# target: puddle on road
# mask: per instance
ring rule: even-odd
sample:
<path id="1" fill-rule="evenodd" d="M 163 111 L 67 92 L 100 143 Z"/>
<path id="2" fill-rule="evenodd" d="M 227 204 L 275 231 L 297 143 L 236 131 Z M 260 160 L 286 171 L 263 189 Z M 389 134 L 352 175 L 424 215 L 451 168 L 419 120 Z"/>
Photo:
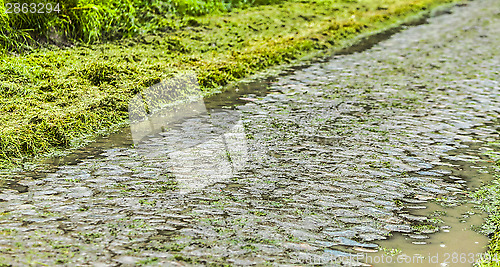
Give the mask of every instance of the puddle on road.
<path id="1" fill-rule="evenodd" d="M 426 208 L 409 212 L 416 216 L 425 216 L 431 219 L 442 220 L 438 225 L 438 232 L 426 234 L 427 229 L 407 234 L 395 233 L 388 240 L 376 242 L 382 247 L 389 250 L 396 249 L 401 252 L 396 255 L 381 251 L 371 254 L 363 254 L 363 262 L 378 266 L 471 266 L 480 258 L 480 254 L 486 252 L 489 238 L 473 230 L 484 222 L 486 215 L 474 208 L 475 204 L 467 203 L 468 197 L 464 195 L 458 197 L 459 203 L 448 206 L 440 204 L 436 201 L 425 203 Z M 444 180 L 453 180 L 460 183 L 466 183 L 469 189 L 473 190 L 484 184 L 489 183 L 493 178 L 491 167 L 488 157 L 479 154 L 483 145 L 476 143 L 470 143 L 468 148 L 449 151 L 449 156 L 442 159 L 446 165 L 431 169 L 440 171 L 451 172 Z"/>
<path id="2" fill-rule="evenodd" d="M 472 204 L 465 204 L 457 207 L 445 208 L 435 203 L 429 203 L 423 212 L 414 212 L 413 215 L 425 215 L 437 211 L 443 211 L 447 214 L 439 218 L 444 221 L 440 228 L 439 232 L 428 235 L 424 234 L 407 234 L 395 233 L 389 240 L 377 242 L 381 247 L 392 249 L 398 249 L 402 253 L 392 256 L 385 252 L 381 252 L 370 254 L 364 254 L 364 262 L 377 266 L 472 266 L 473 263 L 480 258 L 480 254 L 484 253 L 489 240 L 487 237 L 472 230 L 470 226 L 478 226 L 482 224 L 484 216 L 479 213 L 469 216 L 463 215 L 475 211 Z"/>

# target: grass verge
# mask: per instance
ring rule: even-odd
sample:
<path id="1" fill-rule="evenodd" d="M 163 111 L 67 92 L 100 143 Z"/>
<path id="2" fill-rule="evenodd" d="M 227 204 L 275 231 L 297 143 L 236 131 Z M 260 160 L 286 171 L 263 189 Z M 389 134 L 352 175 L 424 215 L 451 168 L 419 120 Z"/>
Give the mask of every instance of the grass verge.
<path id="1" fill-rule="evenodd" d="M 499 266 L 500 256 L 500 143 L 490 143 L 491 146 L 495 148 L 495 150 L 487 152 L 490 157 L 495 167 L 495 179 L 491 183 L 480 188 L 472 194 L 473 199 L 479 203 L 479 208 L 488 214 L 486 221 L 481 228 L 481 232 L 489 236 L 490 238 L 489 249 L 482 260 L 476 265 L 482 267 Z"/>
<path id="2" fill-rule="evenodd" d="M 28 51 L 42 43 L 55 43 L 59 45 L 67 45 L 75 42 L 94 43 L 104 40 L 117 39 L 141 34 L 167 31 L 175 27 L 175 20 L 183 16 L 196 16 L 228 12 L 235 8 L 242 8 L 267 4 L 276 4 L 284 0 L 56 0 L 32 0 L 28 1 L 8 0 L 0 0 L 0 50 L 20 52 Z"/>
<path id="3" fill-rule="evenodd" d="M 44 48 L 30 54 L 18 56 L 4 56 L 0 58 L 0 160 L 2 168 L 17 166 L 35 156 L 61 149 L 78 146 L 82 137 L 95 135 L 99 131 L 127 121 L 128 115 L 128 101 L 138 92 L 178 72 L 193 71 L 197 73 L 200 85 L 207 95 L 218 91 L 220 87 L 274 65 L 290 62 L 319 50 L 335 49 L 344 46 L 359 35 L 387 28 L 411 16 L 455 0 L 303 0 L 231 10 L 231 12 L 194 17 L 185 16 L 171 22 L 176 25 L 169 31 L 155 33 L 94 45 L 84 45 L 63 49 L 55 47 Z"/>

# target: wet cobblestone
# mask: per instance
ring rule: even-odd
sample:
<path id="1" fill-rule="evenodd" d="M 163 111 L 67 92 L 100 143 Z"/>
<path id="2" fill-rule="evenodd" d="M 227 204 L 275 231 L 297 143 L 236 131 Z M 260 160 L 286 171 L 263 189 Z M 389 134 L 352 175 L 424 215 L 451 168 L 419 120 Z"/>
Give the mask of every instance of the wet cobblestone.
<path id="1" fill-rule="evenodd" d="M 38 179 L 10 179 L 0 192 L 0 261 L 14 265 L 49 264 L 112 266 L 142 264 L 154 264 L 180 266 L 213 263 L 227 263 L 237 265 L 265 265 L 300 264 L 299 258 L 309 255 L 338 255 L 378 249 L 374 241 L 386 239 L 394 232 L 403 232 L 420 242 L 439 229 L 420 232 L 413 226 L 427 222 L 428 217 L 413 215 L 412 211 L 424 208 L 427 201 L 446 198 L 446 205 L 458 204 L 467 188 L 467 177 L 456 177 L 456 162 L 482 159 L 449 152 L 476 143 L 484 146 L 499 139 L 500 91 L 500 6 L 498 0 L 470 1 L 467 6 L 454 8 L 452 13 L 429 19 L 429 24 L 410 28 L 366 51 L 350 55 L 335 56 L 327 62 L 317 63 L 280 78 L 269 86 L 270 94 L 264 97 L 248 96 L 250 103 L 238 107 L 242 123 L 233 127 L 234 153 L 243 153 L 244 161 L 228 166 L 219 135 L 203 117 L 188 119 L 175 128 L 134 147 L 119 147 L 107 150 L 98 157 L 85 159 L 75 164 L 62 166 Z M 206 142 L 186 139 L 182 131 L 194 132 L 193 126 Z M 215 167 L 212 161 L 199 163 L 204 157 L 219 158 Z M 201 174 L 194 187 L 190 186 L 193 173 Z M 248 150 L 237 148 L 243 141 Z"/>

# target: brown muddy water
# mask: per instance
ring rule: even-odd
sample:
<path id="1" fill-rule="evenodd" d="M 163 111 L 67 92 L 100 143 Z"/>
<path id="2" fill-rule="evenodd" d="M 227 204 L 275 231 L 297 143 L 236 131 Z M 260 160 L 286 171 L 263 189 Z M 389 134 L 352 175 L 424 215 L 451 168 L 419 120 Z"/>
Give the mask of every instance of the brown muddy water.
<path id="1" fill-rule="evenodd" d="M 477 232 L 478 228 L 484 221 L 486 215 L 475 208 L 475 204 L 469 202 L 465 194 L 458 202 L 448 205 L 439 202 L 425 203 L 425 209 L 416 209 L 410 213 L 416 216 L 429 216 L 436 220 L 440 220 L 439 225 L 434 229 L 423 229 L 411 234 L 396 234 L 386 241 L 378 243 L 386 249 L 372 255 L 360 255 L 364 262 L 382 266 L 433 266 L 470 266 L 482 257 L 488 243 L 488 237 Z M 471 191 L 491 181 L 495 171 L 492 167 L 490 158 L 482 154 L 487 146 L 480 143 L 470 143 L 468 148 L 459 149 L 449 152 L 450 156 L 444 158 L 446 164 L 438 169 L 431 170 L 440 173 L 447 173 L 448 177 L 443 178 L 454 180 L 466 184 Z"/>

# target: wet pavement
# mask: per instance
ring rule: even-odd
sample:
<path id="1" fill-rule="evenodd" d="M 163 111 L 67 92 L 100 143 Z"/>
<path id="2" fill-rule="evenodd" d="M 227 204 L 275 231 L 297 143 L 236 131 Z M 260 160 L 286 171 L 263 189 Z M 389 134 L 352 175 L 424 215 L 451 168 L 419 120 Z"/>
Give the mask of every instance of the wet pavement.
<path id="1" fill-rule="evenodd" d="M 453 8 L 451 13 L 428 19 L 428 24 L 408 28 L 366 51 L 348 55 L 339 55 L 297 70 L 266 84 L 267 96 L 247 95 L 243 99 L 247 104 L 185 119 L 133 146 L 131 134 L 124 131 L 120 140 L 100 140 L 110 146 L 98 154 L 69 160 L 49 168 L 16 175 L 4 174 L 0 187 L 0 263 L 19 265 L 80 265 L 113 266 L 151 265 L 181 266 L 215 264 L 246 265 L 304 265 L 311 259 L 321 259 L 315 264 L 328 265 L 336 257 L 362 253 L 374 253 L 392 245 L 391 236 L 406 240 L 398 244 L 426 246 L 432 236 L 444 233 L 451 227 L 439 219 L 444 210 L 462 206 L 467 197 L 467 191 L 492 178 L 482 153 L 491 149 L 487 143 L 500 140 L 500 2 L 491 0 L 469 2 L 464 6 Z M 238 119 L 217 120 L 227 131 L 222 135 L 214 123 L 213 117 Z M 481 251 L 487 239 L 474 235 L 480 244 L 476 249 Z M 364 263 L 344 262 L 358 266 Z"/>

